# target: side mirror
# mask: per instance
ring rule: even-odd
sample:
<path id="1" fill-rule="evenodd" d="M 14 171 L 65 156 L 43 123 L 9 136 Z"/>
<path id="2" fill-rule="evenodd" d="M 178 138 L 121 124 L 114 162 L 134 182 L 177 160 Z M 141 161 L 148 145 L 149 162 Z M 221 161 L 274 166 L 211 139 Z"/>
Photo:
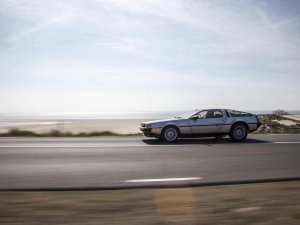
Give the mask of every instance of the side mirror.
<path id="1" fill-rule="evenodd" d="M 191 117 L 191 119 L 195 120 L 199 119 L 199 116 L 195 116 Z"/>

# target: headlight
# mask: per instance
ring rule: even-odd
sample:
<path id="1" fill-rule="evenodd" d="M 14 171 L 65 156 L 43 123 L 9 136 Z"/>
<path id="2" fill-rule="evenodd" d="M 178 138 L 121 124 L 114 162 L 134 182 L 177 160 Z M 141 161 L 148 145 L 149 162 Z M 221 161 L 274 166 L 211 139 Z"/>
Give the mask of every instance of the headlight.
<path id="1" fill-rule="evenodd" d="M 141 123 L 141 127 L 150 128 L 151 128 L 151 124 L 143 123 Z"/>

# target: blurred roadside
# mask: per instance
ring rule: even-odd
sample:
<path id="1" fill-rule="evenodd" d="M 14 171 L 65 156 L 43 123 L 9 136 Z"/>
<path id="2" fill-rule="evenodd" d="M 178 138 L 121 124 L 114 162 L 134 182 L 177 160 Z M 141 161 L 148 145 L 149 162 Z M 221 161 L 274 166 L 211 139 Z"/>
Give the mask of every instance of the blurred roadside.
<path id="1" fill-rule="evenodd" d="M 8 136 L 20 136 L 18 131 L 28 131 L 37 134 L 44 134 L 44 136 L 63 136 L 64 132 L 69 134 L 65 136 L 76 135 L 82 133 L 86 133 L 84 136 L 94 136 L 113 135 L 122 134 L 120 135 L 136 134 L 140 133 L 139 126 L 141 122 L 152 120 L 154 119 L 78 119 L 56 120 L 14 119 L 0 119 L 0 134 L 8 133 Z M 300 119 L 298 115 L 281 116 L 273 114 L 263 114 L 258 116 L 262 123 L 261 127 L 253 133 L 262 133 L 266 134 L 281 133 L 300 133 Z M 23 136 L 35 136 L 29 134 Z M 92 135 L 88 135 L 87 133 L 94 133 Z M 18 132 L 10 132 L 13 130 Z"/>
<path id="2" fill-rule="evenodd" d="M 137 189 L 102 191 L 78 191 L 46 192 L 0 192 L 0 224 L 13 225 L 46 224 L 67 224 L 80 225 L 95 224 L 99 225 L 104 224 L 126 225 L 149 224 L 226 224 L 230 225 L 241 224 L 274 225 L 278 224 L 295 225 L 299 224 L 300 216 L 300 181 L 286 182 L 220 186 L 191 188 L 187 187 L 162 189 Z"/>

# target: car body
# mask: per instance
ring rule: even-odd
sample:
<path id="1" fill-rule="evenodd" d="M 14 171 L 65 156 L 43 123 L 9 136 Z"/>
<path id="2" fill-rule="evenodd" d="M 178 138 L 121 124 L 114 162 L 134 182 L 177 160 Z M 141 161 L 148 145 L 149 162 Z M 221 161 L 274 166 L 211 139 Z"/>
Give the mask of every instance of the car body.
<path id="1" fill-rule="evenodd" d="M 145 136 L 152 137 L 161 138 L 167 142 L 174 142 L 179 138 L 190 137 L 213 136 L 218 137 L 228 135 L 235 141 L 243 141 L 247 137 L 248 133 L 257 130 L 261 124 L 257 115 L 249 113 L 228 109 L 205 109 L 203 110 L 195 110 L 186 113 L 180 116 L 168 119 L 150 121 L 141 123 L 140 129 Z"/>

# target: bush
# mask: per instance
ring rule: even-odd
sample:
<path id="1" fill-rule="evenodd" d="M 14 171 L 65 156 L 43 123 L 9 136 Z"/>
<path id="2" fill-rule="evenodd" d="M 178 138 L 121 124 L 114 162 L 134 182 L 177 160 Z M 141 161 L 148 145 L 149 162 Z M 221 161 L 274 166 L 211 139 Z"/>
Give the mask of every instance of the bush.
<path id="1" fill-rule="evenodd" d="M 283 115 L 289 115 L 289 113 L 283 110 L 277 109 L 279 110 L 274 110 L 272 113 L 276 115 L 282 116 Z"/>

